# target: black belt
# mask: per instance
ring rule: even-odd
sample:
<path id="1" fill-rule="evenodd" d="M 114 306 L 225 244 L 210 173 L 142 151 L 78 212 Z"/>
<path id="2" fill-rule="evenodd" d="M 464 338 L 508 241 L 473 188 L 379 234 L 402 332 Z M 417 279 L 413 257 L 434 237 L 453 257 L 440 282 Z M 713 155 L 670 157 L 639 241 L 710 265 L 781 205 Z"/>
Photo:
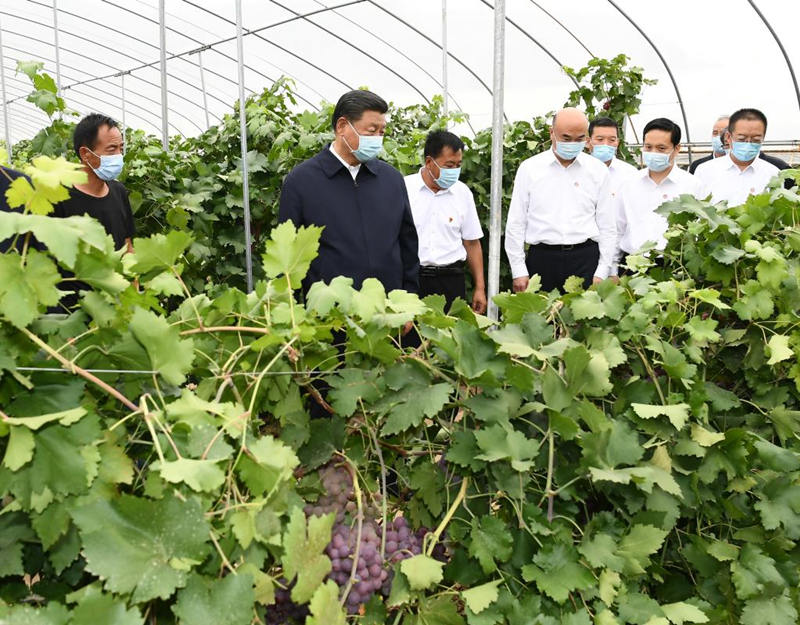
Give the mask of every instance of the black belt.
<path id="1" fill-rule="evenodd" d="M 433 277 L 440 275 L 455 275 L 464 273 L 464 261 L 457 261 L 457 262 L 441 266 L 420 266 L 419 274 L 420 276 Z"/>
<path id="2" fill-rule="evenodd" d="M 534 244 L 530 246 L 535 249 L 556 250 L 566 251 L 575 249 L 579 249 L 595 245 L 598 243 L 590 238 L 582 242 L 573 244 L 558 244 L 556 245 L 541 243 Z"/>

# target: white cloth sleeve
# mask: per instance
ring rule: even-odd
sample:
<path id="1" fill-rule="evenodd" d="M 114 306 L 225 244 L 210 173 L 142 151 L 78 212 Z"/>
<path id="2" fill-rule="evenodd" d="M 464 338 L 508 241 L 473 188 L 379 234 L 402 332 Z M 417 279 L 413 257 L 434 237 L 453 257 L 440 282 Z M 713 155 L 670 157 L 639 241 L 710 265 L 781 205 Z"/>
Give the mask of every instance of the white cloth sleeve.
<path id="1" fill-rule="evenodd" d="M 525 238 L 527 222 L 527 213 L 529 201 L 529 192 L 527 188 L 527 176 L 521 166 L 517 171 L 513 187 L 511 200 L 505 228 L 505 241 L 504 245 L 511 269 L 512 278 L 525 277 L 529 276 L 525 260 Z"/>

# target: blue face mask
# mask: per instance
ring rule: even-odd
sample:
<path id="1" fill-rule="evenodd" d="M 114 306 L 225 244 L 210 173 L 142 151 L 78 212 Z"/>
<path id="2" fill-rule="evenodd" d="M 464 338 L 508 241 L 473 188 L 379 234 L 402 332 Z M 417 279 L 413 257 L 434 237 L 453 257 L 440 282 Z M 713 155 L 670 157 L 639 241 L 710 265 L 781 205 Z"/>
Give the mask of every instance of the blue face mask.
<path id="1" fill-rule="evenodd" d="M 734 141 L 732 144 L 731 154 L 738 160 L 742 162 L 747 162 L 756 158 L 760 152 L 761 148 L 761 143 L 738 142 Z"/>
<path id="2" fill-rule="evenodd" d="M 358 148 L 354 150 L 345 142 L 355 157 L 362 163 L 376 158 L 382 148 L 383 136 L 364 135 L 358 134 L 356 130 L 348 120 L 347 122 L 359 138 Z"/>
<path id="3" fill-rule="evenodd" d="M 573 160 L 583 151 L 586 145 L 585 141 L 569 142 L 564 142 L 558 141 L 555 145 L 555 152 L 562 160 Z"/>
<path id="4" fill-rule="evenodd" d="M 123 161 L 123 154 L 107 155 L 98 155 L 91 150 L 88 150 L 94 155 L 100 157 L 100 166 L 95 169 L 90 167 L 100 180 L 108 181 L 116 179 L 122 171 L 124 162 Z"/>
<path id="5" fill-rule="evenodd" d="M 725 150 L 720 136 L 712 136 L 711 141 L 711 145 L 712 149 L 715 154 L 724 154 Z"/>
<path id="6" fill-rule="evenodd" d="M 607 162 L 613 159 L 616 153 L 616 147 L 609 145 L 602 144 L 593 146 L 592 151 L 592 155 L 597 158 L 603 162 Z"/>
<path id="7" fill-rule="evenodd" d="M 434 179 L 435 184 L 441 189 L 445 189 L 449 188 L 457 182 L 459 178 L 461 169 L 460 167 L 454 168 L 445 168 L 440 165 L 434 160 L 433 162 L 439 167 L 440 173 L 439 177 Z M 431 173 L 431 177 L 433 177 L 432 173 L 429 168 L 429 173 Z"/>
<path id="8" fill-rule="evenodd" d="M 643 161 L 650 171 L 657 172 L 662 172 L 670 166 L 670 154 L 666 153 L 652 152 L 642 152 Z"/>

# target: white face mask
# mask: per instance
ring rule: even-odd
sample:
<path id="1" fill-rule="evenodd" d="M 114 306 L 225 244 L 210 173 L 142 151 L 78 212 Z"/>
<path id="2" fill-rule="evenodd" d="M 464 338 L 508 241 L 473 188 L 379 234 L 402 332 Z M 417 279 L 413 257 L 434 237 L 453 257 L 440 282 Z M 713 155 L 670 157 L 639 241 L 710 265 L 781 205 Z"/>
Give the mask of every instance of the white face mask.
<path id="1" fill-rule="evenodd" d="M 100 165 L 97 169 L 89 166 L 93 171 L 101 180 L 108 181 L 116 179 L 122 171 L 124 163 L 124 159 L 122 154 L 108 155 L 98 155 L 87 147 L 87 150 L 100 159 Z"/>

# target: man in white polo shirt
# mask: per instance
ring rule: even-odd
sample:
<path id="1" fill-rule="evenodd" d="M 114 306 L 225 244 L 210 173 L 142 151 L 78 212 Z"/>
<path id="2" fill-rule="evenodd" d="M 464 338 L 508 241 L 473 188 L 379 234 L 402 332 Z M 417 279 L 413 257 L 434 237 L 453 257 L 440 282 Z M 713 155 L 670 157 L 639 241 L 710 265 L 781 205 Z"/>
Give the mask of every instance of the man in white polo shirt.
<path id="1" fill-rule="evenodd" d="M 483 314 L 487 308 L 481 241 L 483 234 L 472 193 L 459 178 L 464 146 L 460 138 L 451 132 L 439 130 L 428 133 L 424 150 L 424 165 L 418 173 L 406 176 L 405 181 L 413 217 L 419 240 L 420 282 L 419 296 L 438 294 L 445 296 L 447 310 L 456 298 L 466 299 L 464 267 L 465 260 L 473 277 L 474 289 L 471 305 L 475 312 Z"/>
<path id="2" fill-rule="evenodd" d="M 699 166 L 695 174 L 711 192 L 713 203 L 725 201 L 731 206 L 744 204 L 750 195 L 761 193 L 772 178 L 778 174 L 779 170 L 776 166 L 758 157 L 767 127 L 767 118 L 760 110 L 747 108 L 736 111 L 730 118 L 728 124 L 727 138 L 730 149 L 728 155 L 711 160 Z"/>
<path id="3" fill-rule="evenodd" d="M 626 162 L 621 160 L 616 156 L 619 145 L 619 137 L 618 124 L 612 119 L 608 117 L 600 117 L 591 121 L 589 125 L 589 139 L 587 143 L 591 154 L 607 166 L 609 174 L 608 192 L 614 197 L 622 184 L 629 179 L 637 175 L 638 169 Z"/>
<path id="4" fill-rule="evenodd" d="M 600 200 L 607 191 L 608 169 L 602 162 L 584 152 L 588 136 L 588 120 L 582 112 L 572 107 L 558 112 L 554 117 L 550 133 L 553 148 L 522 161 L 516 174 L 505 230 L 505 250 L 510 263 L 515 293 L 527 289 L 530 275 L 539 274 L 543 291 L 562 290 L 567 278 L 574 275 L 582 279 L 585 288 L 608 277 L 613 262 L 616 239 L 614 212 L 603 207 L 609 204 Z M 524 248 L 529 243 L 527 255 Z"/>
<path id="5" fill-rule="evenodd" d="M 677 166 L 675 160 L 680 151 L 681 129 L 677 124 L 666 118 L 659 118 L 649 122 L 644 129 L 642 155 L 645 169 L 639 171 L 636 176 L 623 184 L 612 201 L 617 218 L 619 272 L 625 274 L 625 257 L 636 252 L 648 242 L 655 243 L 656 250 L 663 250 L 666 244 L 664 234 L 668 226 L 666 219 L 654 211 L 662 204 L 684 194 L 689 194 L 699 199 L 707 196 L 702 184 L 698 179 Z M 616 266 L 612 270 L 612 275 L 617 275 Z"/>

